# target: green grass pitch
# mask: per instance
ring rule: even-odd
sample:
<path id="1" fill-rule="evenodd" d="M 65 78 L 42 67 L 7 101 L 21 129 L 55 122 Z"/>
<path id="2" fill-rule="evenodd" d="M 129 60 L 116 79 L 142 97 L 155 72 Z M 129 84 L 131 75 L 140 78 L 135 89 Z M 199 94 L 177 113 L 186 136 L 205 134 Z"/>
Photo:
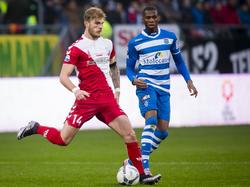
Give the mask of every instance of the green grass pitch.
<path id="1" fill-rule="evenodd" d="M 45 187 L 75 187 L 79 186 L 94 187 L 117 187 L 122 186 L 116 183 L 116 173 L 126 155 L 125 147 L 120 137 L 111 130 L 94 130 L 90 131 L 80 131 L 70 145 L 66 147 L 60 147 L 49 143 L 40 136 L 35 136 L 29 137 L 21 141 L 16 141 L 16 133 L 0 133 L 0 187 L 34 187 L 38 186 Z M 179 128 L 171 128 L 169 137 L 161 144 L 160 148 L 153 153 L 151 157 L 151 168 L 154 173 L 162 173 L 162 180 L 155 186 L 170 187 L 231 187 L 250 186 L 250 126 L 225 126 L 221 127 L 201 127 Z M 139 138 L 141 130 L 136 129 Z"/>

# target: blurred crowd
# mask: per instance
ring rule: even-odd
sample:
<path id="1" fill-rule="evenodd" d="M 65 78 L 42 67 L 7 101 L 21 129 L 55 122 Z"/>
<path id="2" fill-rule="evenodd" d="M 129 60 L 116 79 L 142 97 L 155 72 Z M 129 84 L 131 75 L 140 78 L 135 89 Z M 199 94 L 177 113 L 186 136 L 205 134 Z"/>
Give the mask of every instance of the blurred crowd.
<path id="1" fill-rule="evenodd" d="M 111 25 L 118 24 L 138 24 L 142 23 L 141 14 L 144 4 L 153 4 L 158 8 L 161 18 L 161 23 L 192 24 L 198 26 L 219 24 L 220 25 L 245 25 L 250 26 L 250 0 L 134 0 L 130 1 L 124 0 L 91 0 L 87 2 L 82 0 L 0 0 L 0 25 L 9 25 L 9 33 L 17 33 L 22 32 L 22 25 L 35 26 L 57 25 L 62 26 L 67 25 L 76 35 L 80 32 L 82 32 L 82 19 L 83 11 L 88 7 L 93 5 L 101 7 L 104 9 L 107 15 L 107 20 Z"/>

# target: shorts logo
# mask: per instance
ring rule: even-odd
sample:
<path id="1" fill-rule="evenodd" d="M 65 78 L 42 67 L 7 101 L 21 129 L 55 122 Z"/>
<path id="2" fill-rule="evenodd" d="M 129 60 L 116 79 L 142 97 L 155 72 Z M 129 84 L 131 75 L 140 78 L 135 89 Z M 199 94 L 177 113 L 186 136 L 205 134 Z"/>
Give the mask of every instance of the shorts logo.
<path id="1" fill-rule="evenodd" d="M 150 99 L 150 95 L 144 95 L 142 98 L 142 102 L 146 108 L 147 106 L 148 108 L 149 102 L 148 104 L 148 99 Z"/>

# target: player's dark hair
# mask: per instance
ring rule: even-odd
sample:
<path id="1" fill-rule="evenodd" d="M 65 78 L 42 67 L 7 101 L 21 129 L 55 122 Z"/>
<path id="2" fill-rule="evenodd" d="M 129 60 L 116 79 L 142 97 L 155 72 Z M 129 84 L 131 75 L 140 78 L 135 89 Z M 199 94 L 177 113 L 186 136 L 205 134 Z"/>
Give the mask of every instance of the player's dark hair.
<path id="1" fill-rule="evenodd" d="M 145 15 L 145 12 L 148 11 L 156 11 L 158 14 L 158 12 L 157 8 L 153 5 L 150 5 L 146 6 L 143 10 L 143 15 Z"/>
<path id="2" fill-rule="evenodd" d="M 105 18 L 106 16 L 102 9 L 101 9 L 97 7 L 91 7 L 87 9 L 84 13 L 84 21 L 90 21 L 94 19 L 101 18 Z"/>

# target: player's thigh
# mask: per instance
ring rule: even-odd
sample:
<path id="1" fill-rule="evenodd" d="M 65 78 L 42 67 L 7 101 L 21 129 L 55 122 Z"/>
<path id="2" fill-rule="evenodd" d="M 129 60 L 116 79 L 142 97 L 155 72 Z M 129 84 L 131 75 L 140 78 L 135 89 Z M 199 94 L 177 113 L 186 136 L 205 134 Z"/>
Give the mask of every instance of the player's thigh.
<path id="1" fill-rule="evenodd" d="M 136 136 L 131 124 L 127 116 L 125 115 L 120 115 L 108 124 L 108 126 L 114 130 L 117 133 L 124 138 L 125 142 L 131 142 L 136 141 Z"/>
<path id="2" fill-rule="evenodd" d="M 79 104 L 75 103 L 73 107 L 71 109 L 67 117 L 66 118 L 67 124 L 72 127 L 80 129 L 85 122 L 89 120 L 96 115 L 98 108 L 101 105 L 97 103 L 94 103 L 97 101 L 89 101 L 90 99 L 86 101 L 86 103 Z"/>
<path id="3" fill-rule="evenodd" d="M 61 133 L 60 133 L 62 138 L 65 143 L 65 144 L 69 144 L 72 140 L 79 130 L 79 128 L 76 128 L 69 125 L 67 121 L 65 121 L 63 128 L 61 131 Z"/>
<path id="4" fill-rule="evenodd" d="M 149 111 L 153 110 L 157 110 L 157 95 L 154 89 L 150 87 L 149 87 L 145 89 L 137 89 L 136 92 L 139 102 L 139 106 L 140 110 L 142 116 L 145 117 L 145 114 Z"/>
<path id="5" fill-rule="evenodd" d="M 168 94 L 164 94 L 166 95 L 159 95 L 158 98 L 157 104 L 158 108 L 157 112 L 158 124 L 158 128 L 161 130 L 166 130 L 167 127 L 168 129 L 170 118 L 170 95 Z"/>
<path id="6" fill-rule="evenodd" d="M 118 117 L 123 115 L 127 116 L 126 115 L 122 109 L 120 107 L 114 97 L 109 97 L 106 102 L 102 103 L 102 107 L 100 107 L 96 116 L 99 120 L 108 125 L 111 122 Z"/>

